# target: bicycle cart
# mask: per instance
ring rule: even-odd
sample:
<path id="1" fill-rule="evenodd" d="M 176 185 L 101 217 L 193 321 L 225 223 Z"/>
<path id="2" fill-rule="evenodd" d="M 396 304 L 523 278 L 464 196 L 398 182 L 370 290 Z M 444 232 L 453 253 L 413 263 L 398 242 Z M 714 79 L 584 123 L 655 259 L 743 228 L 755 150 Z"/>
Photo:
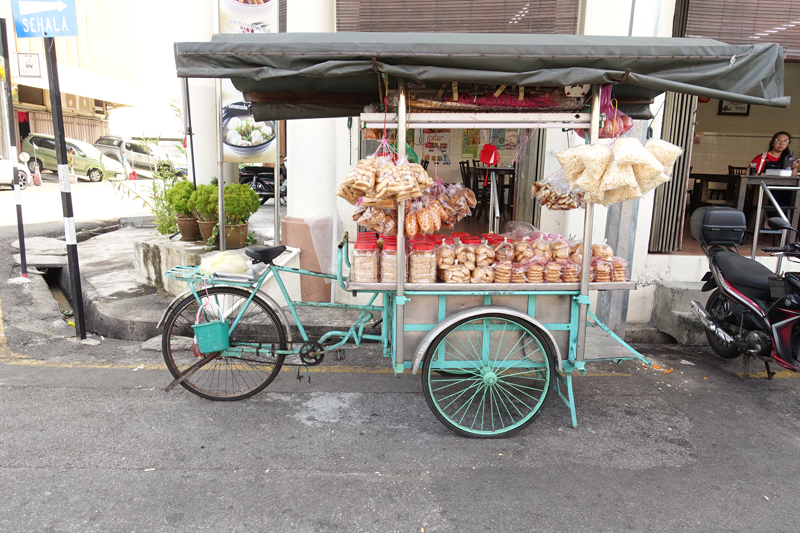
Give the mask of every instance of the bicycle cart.
<path id="1" fill-rule="evenodd" d="M 323 274 L 273 264 L 285 247 L 248 247 L 247 256 L 267 267 L 251 279 L 200 275 L 195 267 L 175 267 L 167 275 L 190 283 L 190 289 L 173 301 L 163 317 L 163 354 L 176 384 L 208 399 L 235 400 L 246 398 L 268 387 L 283 366 L 313 366 L 348 342 L 378 341 L 396 373 L 421 371 L 424 396 L 435 416 L 448 428 L 467 437 L 494 438 L 512 435 L 534 422 L 555 390 L 569 408 L 573 427 L 578 427 L 571 377 L 585 371 L 587 361 L 635 359 L 649 362 L 607 328 L 589 311 L 589 290 L 633 290 L 635 282 L 589 283 L 591 238 L 585 238 L 580 283 L 492 284 L 407 283 L 400 274 L 396 283 L 351 283 L 343 271 L 350 266 L 348 235 L 337 246 L 337 274 Z M 382 72 L 398 77 L 397 114 L 388 121 L 384 115 L 361 114 L 362 126 L 397 128 L 399 156 L 404 156 L 406 128 L 554 127 L 588 129 L 591 142 L 596 142 L 601 121 L 598 83 L 623 78 L 649 95 L 669 89 L 728 98 L 724 89 L 747 77 L 744 63 L 756 59 L 737 47 L 709 41 L 687 43 L 674 39 L 590 39 L 606 48 L 608 55 L 579 57 L 587 39 L 573 36 L 505 36 L 500 46 L 482 36 L 446 34 L 422 37 L 428 41 L 415 48 L 383 34 L 281 35 L 215 37 L 211 43 L 180 43 L 175 46 L 179 75 L 186 77 L 235 77 L 234 82 L 254 104 L 253 111 L 274 119 L 356 115 L 363 105 L 356 91 L 362 91 L 364 78 Z M 437 82 L 468 81 L 464 76 L 522 85 L 535 79 L 563 86 L 564 75 L 575 83 L 592 83 L 590 112 L 558 113 L 408 113 L 406 79 Z M 280 275 L 285 272 L 334 279 L 344 290 L 371 295 L 365 305 L 292 301 Z M 360 311 L 358 317 L 347 331 L 331 331 L 316 340 L 309 337 L 296 310 L 300 305 Z M 623 355 L 587 349 L 587 326 L 597 326 L 626 349 Z M 293 340 L 288 320 L 279 305 L 259 289 L 267 279 L 274 277 L 302 338 Z M 753 94 L 736 94 L 736 101 L 775 105 L 789 104 L 775 94 L 770 102 L 758 83 L 752 84 Z M 667 53 L 694 68 L 680 83 L 672 82 Z M 397 235 L 397 273 L 406 271 L 403 231 Z M 585 207 L 584 236 L 593 235 L 593 203 Z M 723 62 L 735 72 L 721 78 L 712 66 Z M 760 46 L 762 60 L 766 51 L 779 52 L 777 45 Z M 398 227 L 404 227 L 403 201 L 398 208 Z M 282 80 L 287 77 L 298 83 L 290 92 Z M 349 75 L 355 79 L 350 89 L 340 79 Z M 556 53 L 552 41 L 565 43 Z M 647 73 L 638 78 L 632 69 Z"/>

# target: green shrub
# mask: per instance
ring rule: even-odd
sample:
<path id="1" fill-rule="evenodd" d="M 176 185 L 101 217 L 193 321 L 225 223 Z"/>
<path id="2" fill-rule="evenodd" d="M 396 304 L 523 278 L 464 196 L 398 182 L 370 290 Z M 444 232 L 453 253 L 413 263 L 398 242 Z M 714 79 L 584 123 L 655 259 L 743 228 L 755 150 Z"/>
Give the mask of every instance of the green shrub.
<path id="1" fill-rule="evenodd" d="M 246 223 L 252 214 L 256 212 L 260 206 L 259 195 L 246 184 L 233 184 L 225 187 L 224 191 L 225 207 L 225 223 L 231 225 L 237 225 Z"/>
<path id="2" fill-rule="evenodd" d="M 187 205 L 190 211 L 202 221 L 209 222 L 214 222 L 218 220 L 218 188 L 214 185 L 199 185 L 189 198 Z"/>
<path id="3" fill-rule="evenodd" d="M 193 217 L 194 215 L 188 204 L 191 197 L 194 192 L 194 188 L 191 182 L 185 180 L 181 180 L 169 189 L 166 194 L 167 201 L 173 209 L 176 215 L 184 218 Z"/>

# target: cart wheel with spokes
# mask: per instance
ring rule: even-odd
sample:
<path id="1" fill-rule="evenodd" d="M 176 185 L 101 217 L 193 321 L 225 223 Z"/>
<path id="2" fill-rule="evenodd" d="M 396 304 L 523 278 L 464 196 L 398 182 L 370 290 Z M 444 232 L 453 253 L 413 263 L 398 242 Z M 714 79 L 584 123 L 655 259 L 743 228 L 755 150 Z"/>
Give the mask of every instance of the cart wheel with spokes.
<path id="1" fill-rule="evenodd" d="M 184 388 L 204 398 L 215 400 L 238 400 L 247 398 L 261 391 L 273 381 L 280 371 L 285 355 L 273 355 L 271 349 L 287 350 L 287 334 L 275 310 L 261 298 L 254 296 L 243 316 L 229 336 L 229 348 L 208 359 L 207 363 L 191 373 L 181 384 Z M 213 287 L 201 291 L 202 309 L 194 295 L 187 296 L 172 309 L 166 319 L 162 335 L 162 350 L 166 364 L 174 378 L 179 379 L 206 354 L 201 356 L 194 341 L 193 324 L 218 321 L 222 318 L 232 324 L 251 293 L 243 289 L 232 287 Z"/>
<path id="2" fill-rule="evenodd" d="M 531 424 L 540 414 L 553 388 L 554 377 L 553 373 L 555 348 L 550 336 L 533 323 L 500 310 L 488 310 L 471 316 L 457 319 L 440 333 L 429 346 L 423 361 L 423 389 L 426 400 L 433 413 L 446 427 L 463 436 L 479 438 L 499 438 L 513 435 Z"/>

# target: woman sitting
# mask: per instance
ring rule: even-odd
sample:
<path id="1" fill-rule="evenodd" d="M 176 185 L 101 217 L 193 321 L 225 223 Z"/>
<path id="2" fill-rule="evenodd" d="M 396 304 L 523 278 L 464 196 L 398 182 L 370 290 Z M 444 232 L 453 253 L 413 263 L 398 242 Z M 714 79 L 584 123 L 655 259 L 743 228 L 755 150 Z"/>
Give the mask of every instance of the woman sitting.
<path id="1" fill-rule="evenodd" d="M 755 168 L 755 174 L 761 175 L 766 169 L 784 169 L 786 165 L 786 160 L 790 153 L 789 146 L 792 137 L 787 133 L 782 131 L 773 135 L 769 145 L 769 151 L 763 153 L 756 156 L 751 163 L 751 168 Z M 792 164 L 792 174 L 794 175 L 797 169 L 800 164 L 800 160 L 795 160 Z"/>

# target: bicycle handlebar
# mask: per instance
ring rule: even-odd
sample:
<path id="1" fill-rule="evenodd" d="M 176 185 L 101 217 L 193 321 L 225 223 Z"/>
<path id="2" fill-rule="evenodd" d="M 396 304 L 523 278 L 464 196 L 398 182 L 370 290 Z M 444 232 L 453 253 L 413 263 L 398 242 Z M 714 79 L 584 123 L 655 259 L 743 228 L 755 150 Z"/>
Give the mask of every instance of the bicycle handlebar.
<path id="1" fill-rule="evenodd" d="M 763 246 L 762 251 L 770 253 L 771 252 L 785 252 L 787 251 L 787 247 L 764 247 Z"/>

